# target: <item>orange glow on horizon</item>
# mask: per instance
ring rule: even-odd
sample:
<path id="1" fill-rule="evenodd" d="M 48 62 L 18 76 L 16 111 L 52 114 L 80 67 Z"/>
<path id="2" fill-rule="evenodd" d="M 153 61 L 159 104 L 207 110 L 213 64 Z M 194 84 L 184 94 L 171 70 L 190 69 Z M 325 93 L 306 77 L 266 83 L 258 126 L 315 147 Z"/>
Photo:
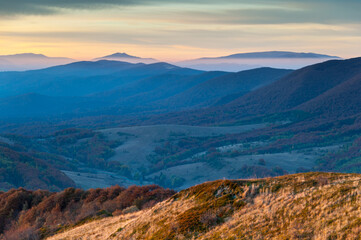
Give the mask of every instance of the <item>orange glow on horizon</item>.
<path id="1" fill-rule="evenodd" d="M 7 55 L 21 53 L 37 53 L 46 55 L 50 57 L 67 57 L 79 60 L 89 60 L 118 52 L 124 52 L 135 56 L 173 62 L 204 57 L 216 57 L 245 52 L 276 51 L 311 52 L 339 56 L 345 58 L 356 57 L 361 54 L 361 37 L 360 33 L 361 23 L 336 24 L 314 23 L 282 23 L 264 24 L 260 23 L 252 24 L 245 18 L 245 23 L 231 22 L 232 18 L 227 22 L 216 21 L 219 14 L 233 10 L 233 5 L 211 6 L 206 8 L 202 5 L 189 6 L 185 4 L 178 5 L 149 6 L 93 10 L 65 10 L 53 15 L 36 15 L 5 17 L 0 20 L 0 55 Z M 252 6 L 248 4 L 245 8 Z"/>

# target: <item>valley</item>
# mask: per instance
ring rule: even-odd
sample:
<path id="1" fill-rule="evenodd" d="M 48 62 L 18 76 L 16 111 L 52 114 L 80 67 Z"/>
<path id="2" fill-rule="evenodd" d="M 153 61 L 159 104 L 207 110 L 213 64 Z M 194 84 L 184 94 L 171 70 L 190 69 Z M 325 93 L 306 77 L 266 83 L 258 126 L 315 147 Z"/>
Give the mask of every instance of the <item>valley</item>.
<path id="1" fill-rule="evenodd" d="M 119 141 L 123 143 L 120 146 L 114 149 L 115 153 L 108 161 L 115 161 L 127 166 L 132 170 L 132 176 L 141 175 L 141 181 L 135 180 L 128 182 L 125 181 L 121 183 L 125 185 L 134 184 L 155 183 L 177 189 L 182 189 L 207 181 L 226 178 L 233 179 L 258 176 L 249 168 L 255 167 L 266 170 L 265 175 L 270 174 L 271 171 L 278 168 L 280 175 L 284 171 L 288 173 L 294 173 L 307 169 L 309 170 L 316 166 L 316 161 L 323 156 L 332 152 L 337 152 L 343 145 L 307 148 L 286 152 L 258 154 L 242 154 L 238 156 L 234 152 L 241 152 L 248 148 L 268 145 L 268 141 L 225 145 L 213 148 L 219 155 L 217 160 L 221 166 L 209 164 L 214 159 L 203 159 L 202 156 L 207 155 L 209 149 L 202 150 L 199 146 L 188 146 L 191 147 L 198 147 L 195 152 L 180 158 L 160 169 L 152 159 L 157 157 L 166 158 L 162 153 L 160 148 L 165 146 L 169 148 L 163 151 L 171 151 L 172 144 L 178 144 L 186 139 L 206 139 L 219 137 L 228 134 L 237 134 L 265 127 L 268 124 L 255 124 L 253 125 L 247 125 L 224 127 L 204 127 L 173 125 L 162 125 L 109 129 L 101 130 L 105 137 L 112 141 Z M 183 185 L 176 186 L 168 185 L 167 179 L 182 179 Z M 74 175 L 76 173 L 71 173 L 72 177 L 67 174 L 75 183 L 88 182 L 88 179 L 78 181 Z M 107 175 L 113 184 L 120 180 L 113 179 L 118 177 L 111 173 Z M 101 175 L 107 173 L 99 172 L 91 178 L 96 181 L 98 175 L 102 182 Z M 183 149 L 179 149 L 171 154 L 176 155 L 182 153 Z M 264 163 L 258 161 L 263 158 Z M 278 174 L 276 169 L 274 174 Z"/>
<path id="2" fill-rule="evenodd" d="M 78 186 L 85 189 L 110 186 L 117 184 L 123 186 L 157 184 L 163 187 L 179 190 L 207 181 L 219 179 L 231 179 L 274 176 L 311 171 L 334 171 L 359 172 L 361 165 L 357 160 L 360 156 L 357 150 L 360 144 L 359 101 L 356 95 L 361 63 L 359 58 L 344 60 L 332 60 L 293 71 L 280 69 L 261 68 L 234 73 L 220 72 L 207 72 L 184 68 L 164 63 L 130 63 L 104 60 L 93 62 L 78 62 L 41 70 L 6 73 L 0 73 L 8 89 L 16 89 L 16 94 L 37 91 L 33 94 L 17 95 L 2 102 L 7 115 L 14 114 L 12 118 L 2 118 L 2 146 L 12 154 L 20 153 L 19 161 L 16 165 L 8 163 L 9 153 L 2 156 L 5 176 L 2 190 L 22 185 L 11 177 L 11 171 L 23 172 L 22 158 L 30 156 L 35 164 L 30 165 L 31 169 L 51 172 L 40 167 L 37 163 L 41 161 L 58 174 L 58 180 L 41 180 L 39 173 L 30 174 L 29 188 L 34 189 L 42 182 L 54 182 L 50 189 Z M 345 94 L 349 95 L 349 109 L 345 115 L 340 105 Z M 38 85 L 32 85 L 34 76 L 38 76 Z M 38 113 L 48 115 L 44 119 Z M 342 68 L 347 74 L 339 73 Z M 69 81 L 62 81 L 65 76 Z M 21 112 L 22 117 L 15 117 Z"/>
<path id="3" fill-rule="evenodd" d="M 256 124 L 224 127 L 208 127 L 176 125 L 159 125 L 105 129 L 98 132 L 74 130 L 57 134 L 58 140 L 54 141 L 53 137 L 32 140 L 34 149 L 47 149 L 60 158 L 65 158 L 65 164 L 74 167 L 68 168 L 60 167 L 61 171 L 78 187 L 85 189 L 103 187 L 109 187 L 117 184 L 123 186 L 155 184 L 179 190 L 207 181 L 219 179 L 232 179 L 256 177 L 274 176 L 299 172 L 310 171 L 319 167 L 319 161 L 330 154 L 339 152 L 345 145 L 350 144 L 346 142 L 327 146 L 316 146 L 284 151 L 280 150 L 275 152 L 269 151 L 252 153 L 255 149 L 266 148 L 276 142 L 277 138 L 261 141 L 235 142 L 234 138 L 240 134 L 246 134 L 258 129 L 266 128 L 269 124 Z M 80 148 L 84 148 L 77 156 L 70 152 Z"/>

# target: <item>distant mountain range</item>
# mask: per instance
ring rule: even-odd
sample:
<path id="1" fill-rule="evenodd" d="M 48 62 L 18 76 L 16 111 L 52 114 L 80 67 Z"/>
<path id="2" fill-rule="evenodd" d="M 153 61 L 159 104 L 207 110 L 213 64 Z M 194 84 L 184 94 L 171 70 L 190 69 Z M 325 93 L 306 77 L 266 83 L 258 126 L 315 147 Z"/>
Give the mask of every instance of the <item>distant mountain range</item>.
<path id="1" fill-rule="evenodd" d="M 266 52 L 238 53 L 226 56 L 216 57 L 206 57 L 171 63 L 177 66 L 191 68 L 204 71 L 224 71 L 235 72 L 257 68 L 264 67 L 295 69 L 332 59 L 340 59 L 340 57 L 314 53 L 301 53 L 282 51 L 270 51 Z M 76 60 L 70 58 L 56 57 L 48 57 L 42 54 L 26 53 L 21 54 L 7 55 L 0 55 L 0 71 L 15 71 L 34 70 L 39 69 L 76 62 Z M 157 59 L 151 58 L 144 58 L 127 54 L 128 53 L 116 53 L 93 59 L 92 61 L 106 60 L 113 61 L 119 61 L 131 63 L 142 63 L 149 64 L 159 62 Z"/>
<path id="2" fill-rule="evenodd" d="M 268 51 L 264 52 L 239 53 L 226 56 L 209 58 L 199 58 L 202 59 L 239 59 L 258 58 L 262 59 L 265 58 L 314 58 L 335 59 L 340 59 L 340 57 L 321 54 L 313 53 L 301 53 L 285 51 Z"/>
<path id="3" fill-rule="evenodd" d="M 4 55 L 0 55 L 0 71 L 22 71 L 27 70 L 40 69 L 53 66 L 75 62 L 76 60 L 68 58 L 58 57 L 48 57 L 44 55 L 40 54 L 28 53 L 22 53 L 24 54 Z"/>
<path id="4" fill-rule="evenodd" d="M 314 53 L 302 53 L 283 51 L 269 51 L 267 52 L 262 52 L 240 53 L 230 55 L 226 56 L 216 57 L 208 57 L 191 60 L 183 61 L 176 64 L 183 67 L 188 67 L 196 69 L 208 71 L 215 70 L 238 71 L 262 67 L 284 68 L 295 69 L 301 68 L 305 66 L 314 64 L 328 60 L 333 59 L 340 59 L 340 57 Z"/>
<path id="5" fill-rule="evenodd" d="M 108 60 L 123 61 L 133 63 L 148 63 L 146 64 L 152 63 L 159 62 L 158 60 L 151 58 L 143 58 L 130 55 L 129 55 L 126 53 L 116 53 L 102 57 L 93 59 L 96 61 L 101 60 Z"/>

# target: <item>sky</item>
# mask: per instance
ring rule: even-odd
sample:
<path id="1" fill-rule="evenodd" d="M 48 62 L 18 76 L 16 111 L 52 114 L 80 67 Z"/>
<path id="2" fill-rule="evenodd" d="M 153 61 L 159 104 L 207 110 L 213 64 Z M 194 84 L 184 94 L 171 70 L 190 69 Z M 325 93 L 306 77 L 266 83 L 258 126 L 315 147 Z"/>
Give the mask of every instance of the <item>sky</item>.
<path id="1" fill-rule="evenodd" d="M 201 57 L 212 57 L 244 52 L 281 50 L 285 51 L 312 52 L 341 56 L 345 58 L 361 56 L 361 0 L 216 0 L 101 0 L 0 0 L 0 55 L 30 52 L 43 54 L 54 57 L 69 57 L 81 60 L 91 59 L 117 52 L 125 52 L 129 54 L 144 57 L 150 57 L 166 61 L 176 61 Z"/>

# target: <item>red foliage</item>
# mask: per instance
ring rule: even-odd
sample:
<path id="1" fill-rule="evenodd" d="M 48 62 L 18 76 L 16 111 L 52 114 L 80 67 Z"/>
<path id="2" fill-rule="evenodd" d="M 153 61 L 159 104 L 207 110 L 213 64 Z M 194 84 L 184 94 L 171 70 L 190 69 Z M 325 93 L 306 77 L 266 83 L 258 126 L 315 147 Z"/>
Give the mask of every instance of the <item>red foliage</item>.
<path id="1" fill-rule="evenodd" d="M 6 183 L 9 185 L 4 189 L 22 187 L 30 189 L 46 189 L 56 191 L 62 190 L 67 187 L 71 187 L 75 186 L 74 182 L 48 162 L 52 160 L 48 161 L 37 157 L 36 153 L 23 152 L 21 149 L 17 149 L 14 147 L 4 145 L 0 147 L 0 172 L 2 173 L 0 178 L 2 183 Z"/>
<path id="2" fill-rule="evenodd" d="M 147 186 L 132 186 L 126 189 L 122 187 L 116 186 L 104 189 L 92 189 L 85 191 L 80 189 L 70 188 L 66 189 L 62 192 L 54 193 L 47 191 L 30 191 L 20 188 L 16 190 L 14 189 L 4 193 L 0 193 L 0 235 L 2 232 L 7 239 L 16 239 L 16 237 L 28 236 L 31 239 L 37 239 L 48 236 L 55 233 L 62 226 L 66 226 L 84 221 L 88 219 L 107 216 L 114 214 L 118 214 L 125 208 L 135 205 L 140 209 L 151 207 L 155 204 L 168 198 L 175 193 L 173 190 L 165 189 L 155 185 Z"/>

